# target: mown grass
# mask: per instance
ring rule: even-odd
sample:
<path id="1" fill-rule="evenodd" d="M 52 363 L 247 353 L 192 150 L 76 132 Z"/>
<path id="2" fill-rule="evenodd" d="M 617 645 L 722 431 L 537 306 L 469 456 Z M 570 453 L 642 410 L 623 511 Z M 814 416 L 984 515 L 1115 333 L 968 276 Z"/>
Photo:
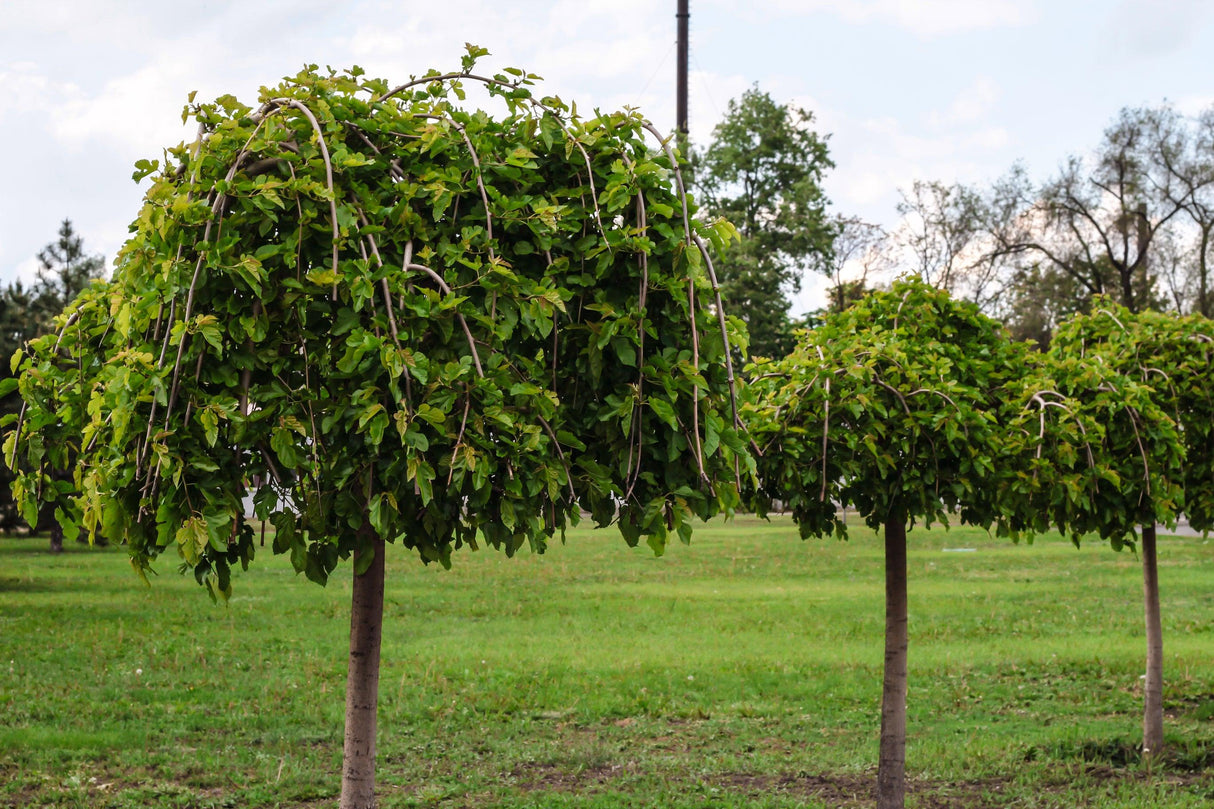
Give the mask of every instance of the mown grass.
<path id="1" fill-rule="evenodd" d="M 614 532 L 578 530 L 546 555 L 507 559 L 492 552 L 460 554 L 452 571 L 423 567 L 398 548 L 390 548 L 381 686 L 379 783 L 382 806 L 513 807 L 833 807 L 871 804 L 878 734 L 883 621 L 881 543 L 861 527 L 849 542 L 799 540 L 790 521 L 741 519 L 699 528 L 691 547 L 675 546 L 662 558 L 626 547 Z M 331 805 L 338 789 L 349 599 L 348 570 L 322 590 L 267 552 L 237 580 L 230 604 L 217 606 L 166 557 L 150 589 L 135 578 L 122 551 L 71 547 L 61 556 L 48 556 L 42 540 L 6 539 L 0 550 L 0 807 L 303 807 Z M 1214 547 L 1201 538 L 1163 538 L 1159 547 L 1164 611 L 1168 756 L 1149 764 L 1138 757 L 1143 641 L 1138 559 L 1097 544 L 1078 550 L 1055 535 L 1026 548 L 959 528 L 910 533 L 911 654 L 908 769 L 911 807 L 1200 807 L 1214 802 Z"/>

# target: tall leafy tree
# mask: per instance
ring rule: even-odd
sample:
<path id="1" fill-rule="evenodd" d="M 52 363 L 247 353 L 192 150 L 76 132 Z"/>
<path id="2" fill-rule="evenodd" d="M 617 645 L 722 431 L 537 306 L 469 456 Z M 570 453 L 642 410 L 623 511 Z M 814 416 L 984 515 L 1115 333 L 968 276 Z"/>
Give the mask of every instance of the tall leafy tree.
<path id="1" fill-rule="evenodd" d="M 855 508 L 869 526 L 884 533 L 886 602 L 885 646 L 878 790 L 879 809 L 902 807 L 905 795 L 906 710 L 908 644 L 906 530 L 917 522 L 945 522 L 953 512 L 970 524 L 991 525 L 999 519 L 999 459 L 1004 451 L 998 413 L 1005 386 L 1022 374 L 1022 349 L 971 303 L 961 302 L 917 279 L 895 283 L 891 290 L 872 293 L 841 313 L 830 313 L 818 328 L 804 332 L 795 350 L 780 362 L 760 362 L 750 368 L 748 423 L 759 448 L 757 505 L 760 511 L 781 500 L 797 522 L 802 536 L 847 535 L 847 526 L 836 506 Z"/>
<path id="2" fill-rule="evenodd" d="M 719 262 L 722 293 L 731 313 L 741 318 L 748 325 L 751 354 L 779 358 L 792 349 L 793 339 L 789 320 L 790 294 L 798 292 L 805 271 L 830 272 L 828 263 L 836 228 L 827 213 L 828 201 L 821 188 L 824 173 L 832 167 L 825 138 L 812 131 L 813 115 L 793 104 L 779 104 L 756 86 L 730 102 L 723 120 L 714 128 L 711 145 L 696 159 L 696 186 L 707 213 L 727 219 L 736 227 L 741 238 L 726 249 Z"/>
<path id="3" fill-rule="evenodd" d="M 40 493 L 61 503 L 61 518 L 125 543 L 141 573 L 163 552 L 175 554 L 216 597 L 231 593 L 233 568 L 252 563 L 257 545 L 241 501 L 251 494 L 257 516 L 276 528 L 272 547 L 312 581 L 326 582 L 342 559 L 352 559 L 353 586 L 342 807 L 374 806 L 375 725 L 386 544 L 403 545 L 425 561 L 449 564 L 456 549 L 485 544 L 512 554 L 526 545 L 539 552 L 583 511 L 660 551 L 669 537 L 689 538 L 693 520 L 733 508 L 746 457 L 732 405 L 731 329 L 716 295 L 706 243 L 721 243 L 730 230 L 691 221 L 673 154 L 647 137 L 651 129 L 635 112 L 582 119 L 558 99 L 532 94 L 536 77 L 512 69 L 489 77 L 472 72 L 483 49 L 471 48 L 460 70 L 392 85 L 352 72 L 320 74 L 313 67 L 267 90 L 253 108 L 229 96 L 185 110 L 201 127 L 198 141 L 170 150 L 169 162 L 140 161 L 138 174 L 155 176 L 110 286 L 85 295 L 22 363 L 21 391 L 28 409 L 5 445 L 23 503 Z M 47 467 L 61 458 L 66 444 L 80 453 L 72 493 L 48 484 Z M 470 83 L 483 85 L 502 113 L 470 111 L 460 103 Z"/>

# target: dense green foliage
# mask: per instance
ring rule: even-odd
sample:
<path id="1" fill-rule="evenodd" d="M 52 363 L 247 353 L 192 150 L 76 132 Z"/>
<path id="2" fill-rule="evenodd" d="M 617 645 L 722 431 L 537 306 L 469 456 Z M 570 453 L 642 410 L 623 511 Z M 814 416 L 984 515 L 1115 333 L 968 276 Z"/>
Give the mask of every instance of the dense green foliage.
<path id="1" fill-rule="evenodd" d="M 1137 313 L 1106 299 L 1097 299 L 1091 312 L 1071 319 L 1055 338 L 1050 354 L 1061 360 L 1089 356 L 1146 388 L 1160 414 L 1158 419 L 1142 418 L 1122 427 L 1124 450 L 1105 453 L 1109 459 L 1127 466 L 1120 476 L 1125 488 L 1144 501 L 1155 501 L 1154 519 L 1167 523 L 1183 510 L 1192 526 L 1200 530 L 1214 529 L 1214 397 L 1209 386 L 1214 367 L 1214 322 L 1199 315 L 1183 317 L 1151 311 Z M 1162 451 L 1155 445 L 1176 443 L 1170 457 L 1143 458 L 1143 453 L 1156 454 Z M 1151 423 L 1165 420 L 1171 428 L 1160 435 L 1151 432 Z M 1130 515 L 1137 509 L 1127 501 L 1120 510 Z M 1148 506 L 1138 524 L 1149 522 L 1152 516 Z M 1151 467 L 1149 480 L 1142 466 L 1144 461 Z M 1149 405 L 1134 405 L 1141 410 Z"/>
<path id="2" fill-rule="evenodd" d="M 1155 402 L 1153 389 L 1092 357 L 1051 354 L 1029 356 L 1032 361 L 1019 383 L 1009 387 L 1002 448 L 1003 475 L 1000 530 L 1019 538 L 1054 529 L 1068 533 L 1077 544 L 1084 534 L 1096 533 L 1109 539 L 1115 548 L 1133 544 L 1139 526 L 1159 522 L 1175 524 L 1179 491 L 1175 481 L 1180 469 L 1182 451 L 1173 419 Z"/>
<path id="3" fill-rule="evenodd" d="M 773 501 L 782 501 L 800 525 L 804 536 L 846 535 L 846 525 L 835 506 L 855 507 L 873 529 L 889 520 L 943 522 L 955 511 L 969 524 L 990 525 L 1000 516 L 995 498 L 1000 482 L 998 413 L 1004 386 L 1022 372 L 1023 352 L 994 321 L 980 314 L 976 308 L 915 279 L 897 282 L 889 291 L 873 293 L 842 313 L 829 313 L 820 327 L 803 333 L 797 349 L 784 360 L 753 365 L 747 419 L 760 449 L 757 506 L 765 511 Z"/>
<path id="4" fill-rule="evenodd" d="M 833 167 L 825 139 L 812 131 L 813 115 L 793 105 L 780 105 L 755 86 L 730 103 L 723 120 L 714 128 L 711 145 L 696 160 L 696 185 L 708 213 L 728 219 L 738 230 L 740 239 L 725 249 L 719 263 L 722 292 L 730 312 L 747 322 L 752 355 L 780 358 L 793 347 L 789 294 L 798 290 L 805 270 L 825 271 L 836 229 L 826 212 L 828 202 L 821 187 L 825 171 Z"/>
<path id="5" fill-rule="evenodd" d="M 87 254 L 82 239 L 75 231 L 69 219 L 61 223 L 56 240 L 48 244 L 38 254 L 38 267 L 35 282 L 28 287 L 19 281 L 8 284 L 0 292 L 0 383 L 6 390 L 0 397 L 0 414 L 15 414 L 19 412 L 22 400 L 15 390 L 15 383 L 6 381 L 15 377 L 11 361 L 13 355 L 31 339 L 52 330 L 54 318 L 94 280 L 104 276 L 104 259 L 99 255 Z M 0 466 L 0 530 L 11 531 L 21 524 L 16 502 L 9 490 L 14 477 L 8 467 Z M 29 524 L 45 529 L 54 524 L 50 509 L 42 509 L 42 513 Z"/>
<path id="6" fill-rule="evenodd" d="M 1008 494 L 1025 496 L 1031 502 L 1018 502 L 1011 523 L 1028 531 L 1043 531 L 1055 526 L 1076 540 L 1092 532 L 1108 539 L 1118 549 L 1133 541 L 1141 525 L 1174 524 L 1184 507 L 1186 469 L 1201 469 L 1201 457 L 1186 458 L 1186 436 L 1196 447 L 1209 440 L 1210 424 L 1193 424 L 1192 435 L 1179 424 L 1180 409 L 1162 370 L 1148 371 L 1139 361 L 1149 346 L 1135 342 L 1150 335 L 1151 353 L 1170 345 L 1176 365 L 1167 376 L 1182 385 L 1183 370 L 1203 364 L 1202 353 L 1187 350 L 1199 347 L 1195 321 L 1157 313 L 1134 314 L 1110 301 L 1098 299 L 1093 313 L 1076 315 L 1059 326 L 1048 353 L 1030 356 L 1032 363 L 1018 393 L 1024 409 L 1009 417 L 1009 464 L 1020 471 Z M 1167 363 L 1161 352 L 1151 362 Z"/>
<path id="7" fill-rule="evenodd" d="M 669 533 L 688 538 L 691 520 L 733 507 L 742 444 L 732 411 L 727 322 L 702 259 L 706 241 L 721 244 L 730 226 L 705 227 L 691 220 L 669 152 L 649 146 L 645 121 L 633 112 L 580 117 L 558 99 L 533 96 L 534 77 L 512 70 L 488 79 L 471 74 L 479 49 L 471 49 L 460 73 L 426 77 L 396 88 L 355 71 L 325 75 L 310 69 L 264 92 L 254 108 L 229 97 L 187 107 L 183 115 L 199 122 L 199 140 L 170 150 L 166 162 L 140 161 L 136 175 L 154 178 L 110 285 L 80 300 L 20 364 L 27 410 L 5 445 L 5 458 L 21 469 L 16 488 L 29 509 L 38 497 L 58 500 L 63 521 L 126 543 L 139 570 L 169 548 L 216 594 L 229 593 L 231 568 L 251 561 L 258 545 L 241 501 L 251 495 L 257 515 L 275 525 L 273 548 L 319 583 L 372 534 L 415 549 L 424 560 L 448 563 L 453 549 L 483 541 L 511 553 L 527 543 L 538 550 L 584 508 L 601 524 L 616 521 L 630 544 L 645 536 L 659 552 Z M 483 88 L 501 117 L 463 107 L 467 85 Z M 51 483 L 47 471 L 78 450 L 74 481 Z"/>

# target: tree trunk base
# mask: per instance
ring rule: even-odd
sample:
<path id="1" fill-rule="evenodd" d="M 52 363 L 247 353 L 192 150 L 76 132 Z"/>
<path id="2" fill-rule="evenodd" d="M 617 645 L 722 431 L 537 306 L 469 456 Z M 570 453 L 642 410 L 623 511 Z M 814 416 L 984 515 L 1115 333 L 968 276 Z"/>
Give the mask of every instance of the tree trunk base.
<path id="1" fill-rule="evenodd" d="M 1142 752 L 1145 759 L 1158 756 L 1163 748 L 1162 661 L 1163 653 L 1155 525 L 1142 527 L 1142 554 L 1144 593 L 1144 614 L 1147 646 L 1146 673 L 1144 687 L 1143 742 Z"/>
<path id="2" fill-rule="evenodd" d="M 365 554 L 373 553 L 374 557 L 365 571 L 354 576 L 353 583 L 342 784 L 340 809 L 375 809 L 375 777 L 378 687 L 383 608 L 385 542 L 365 531 L 354 557 L 355 570 L 359 568 Z"/>
<path id="3" fill-rule="evenodd" d="M 908 636 L 906 536 L 905 522 L 899 518 L 891 518 L 885 522 L 886 619 L 884 669 L 877 805 L 879 809 L 903 809 L 905 801 L 905 764 Z"/>

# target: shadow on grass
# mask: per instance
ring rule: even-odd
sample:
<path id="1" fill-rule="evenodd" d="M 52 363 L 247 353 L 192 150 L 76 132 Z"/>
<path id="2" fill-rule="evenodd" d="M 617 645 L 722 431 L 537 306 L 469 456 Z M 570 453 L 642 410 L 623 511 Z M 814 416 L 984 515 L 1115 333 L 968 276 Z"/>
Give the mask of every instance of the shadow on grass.
<path id="1" fill-rule="evenodd" d="M 59 589 L 67 589 L 67 584 L 60 588 L 44 579 L 23 579 L 8 577 L 0 577 L 0 593 L 39 593 L 52 592 Z"/>
<path id="2" fill-rule="evenodd" d="M 1214 742 L 1173 737 L 1166 739 L 1164 753 L 1149 763 L 1143 759 L 1138 741 L 1125 738 L 1071 742 L 1063 742 L 1044 748 L 1031 747 L 1026 751 L 1025 761 L 1044 760 L 1075 761 L 1105 766 L 1118 770 L 1144 768 L 1159 772 L 1190 773 L 1202 773 L 1214 767 Z"/>
<path id="3" fill-rule="evenodd" d="M 735 802 L 725 801 L 722 805 L 736 805 L 775 800 L 783 807 L 785 801 L 849 809 L 872 806 L 876 796 L 876 774 L 851 772 L 812 774 L 804 772 L 781 774 L 763 774 L 735 772 L 703 776 L 695 785 L 672 783 L 667 785 L 668 791 L 681 795 L 704 794 L 718 799 L 733 798 Z M 622 781 L 645 776 L 626 767 L 603 766 L 569 770 L 546 764 L 535 763 L 520 766 L 510 773 L 510 779 L 521 793 L 609 793 L 619 789 L 628 792 Z M 980 809 L 1004 804 L 1000 799 L 1011 779 L 991 778 L 953 782 L 908 778 L 907 793 L 918 809 Z"/>
<path id="4" fill-rule="evenodd" d="M 79 554 L 114 553 L 117 547 L 109 543 L 91 545 L 86 542 L 65 541 L 61 551 L 55 552 L 50 551 L 49 538 L 44 535 L 27 536 L 21 535 L 0 535 L 0 556 L 23 557 L 43 557 L 47 559 L 57 559 Z"/>

